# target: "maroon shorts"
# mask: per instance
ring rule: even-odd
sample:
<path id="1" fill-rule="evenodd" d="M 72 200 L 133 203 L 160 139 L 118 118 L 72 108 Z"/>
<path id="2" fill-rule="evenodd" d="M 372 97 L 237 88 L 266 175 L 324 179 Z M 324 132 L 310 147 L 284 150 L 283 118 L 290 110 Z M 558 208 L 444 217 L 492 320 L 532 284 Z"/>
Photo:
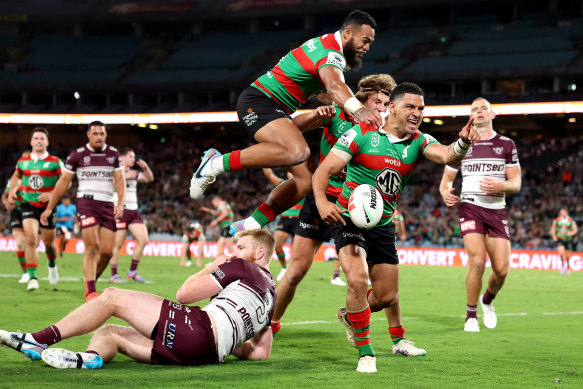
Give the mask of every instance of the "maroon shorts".
<path id="1" fill-rule="evenodd" d="M 138 210 L 124 210 L 122 218 L 116 222 L 116 228 L 119 230 L 123 230 L 127 229 L 129 224 L 144 224 L 142 219 Z"/>
<path id="2" fill-rule="evenodd" d="M 105 228 L 112 231 L 116 232 L 116 224 L 114 218 L 114 207 L 112 202 L 100 201 L 81 197 L 83 198 L 77 198 L 76 204 L 77 210 L 77 216 L 80 228 L 82 229 L 92 227 L 96 225 L 100 225 Z"/>
<path id="3" fill-rule="evenodd" d="M 461 230 L 460 235 L 463 236 L 470 233 L 477 233 L 510 240 L 508 223 L 507 222 L 505 209 L 490 209 L 465 202 L 459 203 L 459 221 Z"/>
<path id="4" fill-rule="evenodd" d="M 153 334 L 154 343 L 151 356 L 152 363 L 158 365 L 179 365 L 186 366 L 214 364 L 218 363 L 218 358 L 212 326 L 208 314 L 197 306 L 187 306 L 164 299 L 162 306 L 159 319 Z"/>

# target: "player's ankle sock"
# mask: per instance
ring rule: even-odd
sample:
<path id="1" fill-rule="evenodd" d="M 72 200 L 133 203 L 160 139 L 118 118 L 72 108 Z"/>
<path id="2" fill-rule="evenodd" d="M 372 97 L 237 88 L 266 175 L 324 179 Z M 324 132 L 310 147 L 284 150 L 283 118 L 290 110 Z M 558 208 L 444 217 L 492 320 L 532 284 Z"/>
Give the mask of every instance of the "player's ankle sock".
<path id="1" fill-rule="evenodd" d="M 275 334 L 280 330 L 281 326 L 281 325 L 280 321 L 271 321 L 271 323 L 270 323 L 273 334 Z"/>
<path id="2" fill-rule="evenodd" d="M 469 305 L 468 303 L 467 308 L 467 312 L 466 321 L 471 318 L 473 318 L 477 319 L 477 304 L 475 305 Z"/>
<path id="3" fill-rule="evenodd" d="M 31 334 L 32 336 L 38 343 L 43 344 L 50 346 L 61 341 L 62 340 L 61 335 L 59 330 L 54 324 L 40 331 Z"/>
<path id="4" fill-rule="evenodd" d="M 86 289 L 86 293 L 84 294 L 88 295 L 92 293 L 96 292 L 96 280 L 87 280 L 85 281 Z"/>
<path id="5" fill-rule="evenodd" d="M 47 255 L 48 263 L 48 267 L 50 267 L 52 268 L 56 266 L 56 255 L 52 256 Z"/>
<path id="6" fill-rule="evenodd" d="M 276 250 L 276 254 L 280 263 L 281 263 L 282 267 L 282 268 L 286 268 L 287 266 L 286 262 L 285 253 L 282 248 L 278 250 Z"/>
<path id="7" fill-rule="evenodd" d="M 266 203 L 262 203 L 253 213 L 250 218 L 253 218 L 257 222 L 259 226 L 258 228 L 261 228 L 273 221 L 277 215 L 273 208 Z"/>
<path id="8" fill-rule="evenodd" d="M 340 273 L 339 269 L 338 271 L 334 271 L 333 273 L 333 277 L 332 277 L 333 279 L 339 277 Z"/>
<path id="9" fill-rule="evenodd" d="M 25 273 L 27 270 L 25 255 L 24 251 L 17 251 L 16 254 L 23 273 Z"/>
<path id="10" fill-rule="evenodd" d="M 132 258 L 132 259 L 129 271 L 136 271 L 139 263 L 139 260 L 136 260 Z"/>
<path id="11" fill-rule="evenodd" d="M 29 273 L 30 279 L 37 279 L 37 275 L 36 273 L 38 265 L 36 264 L 28 264 L 27 267 L 27 272 Z"/>
<path id="12" fill-rule="evenodd" d="M 401 325 L 393 327 L 389 326 L 389 331 L 393 344 L 397 344 L 400 340 L 404 339 L 405 329 L 402 325 Z"/>
<path id="13" fill-rule="evenodd" d="M 117 275 L 118 275 L 118 265 L 110 265 L 111 271 L 111 276 L 113 277 Z"/>
<path id="14" fill-rule="evenodd" d="M 371 311 L 368 305 L 364 310 L 354 312 L 347 310 L 347 318 L 353 330 L 355 337 L 360 357 L 367 355 L 374 356 L 375 353 L 370 342 L 370 332 L 369 327 L 370 325 Z"/>
<path id="15" fill-rule="evenodd" d="M 211 173 L 217 172 L 217 174 L 224 172 L 236 171 L 242 169 L 241 160 L 240 156 L 241 152 L 242 151 L 238 150 L 222 155 L 222 159 L 217 158 L 211 162 Z M 219 167 L 219 160 L 222 163 Z"/>
<path id="16" fill-rule="evenodd" d="M 491 294 L 486 288 L 486 291 L 483 296 L 482 301 L 485 304 L 491 304 L 493 299 L 495 299 L 496 295 L 497 294 Z"/>
<path id="17" fill-rule="evenodd" d="M 97 351 L 91 350 L 86 350 L 85 353 L 93 354 L 97 355 L 101 356 L 100 355 Z"/>

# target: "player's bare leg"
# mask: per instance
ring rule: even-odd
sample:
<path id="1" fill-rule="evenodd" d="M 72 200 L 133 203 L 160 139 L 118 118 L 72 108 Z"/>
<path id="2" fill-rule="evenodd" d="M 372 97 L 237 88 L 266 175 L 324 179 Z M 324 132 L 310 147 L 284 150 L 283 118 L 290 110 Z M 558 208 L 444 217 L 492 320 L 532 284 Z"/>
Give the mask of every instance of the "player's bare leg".
<path id="1" fill-rule="evenodd" d="M 418 348 L 415 346 L 413 341 L 405 338 L 405 329 L 402 323 L 399 294 L 397 294 L 390 306 L 384 309 L 388 324 L 389 324 L 389 332 L 393 345 L 393 354 L 397 354 L 407 356 L 426 356 L 426 350 Z"/>
<path id="2" fill-rule="evenodd" d="M 86 300 L 93 298 L 97 296 L 96 285 L 96 273 L 97 263 L 99 259 L 99 249 L 100 251 L 99 242 L 100 244 L 99 235 L 99 230 L 103 228 L 97 224 L 93 226 L 81 229 L 81 234 L 85 247 L 85 251 L 83 259 L 83 270 L 86 288 L 85 295 Z"/>
<path id="3" fill-rule="evenodd" d="M 322 243 L 318 241 L 304 237 L 296 235 L 293 240 L 292 247 L 292 255 L 290 260 L 288 269 L 283 277 L 278 283 L 276 288 L 278 296 L 276 302 L 271 324 L 273 333 L 279 332 L 280 326 L 280 321 L 289 305 L 293 299 L 298 285 L 303 279 L 312 265 L 314 256 Z"/>
<path id="4" fill-rule="evenodd" d="M 22 275 L 18 282 L 19 283 L 28 283 L 30 279 L 29 274 L 27 270 L 27 266 L 25 256 L 26 244 L 27 244 L 25 235 L 23 229 L 19 228 L 12 228 L 12 235 L 16 243 L 16 254 L 22 271 Z"/>
<path id="5" fill-rule="evenodd" d="M 333 260 L 333 275 L 330 282 L 332 285 L 341 286 L 346 286 L 346 283 L 341 279 L 340 274 L 341 269 L 340 262 L 337 255 L 336 256 Z"/>
<path id="6" fill-rule="evenodd" d="M 197 244 L 198 248 L 198 254 L 196 262 L 196 266 L 199 267 L 203 266 L 202 265 L 203 247 L 203 241 L 201 241 L 199 240 Z M 190 256 L 189 257 L 190 259 Z"/>
<path id="7" fill-rule="evenodd" d="M 482 278 L 485 270 L 486 256 L 486 248 L 484 236 L 478 233 L 471 233 L 463 236 L 465 249 L 468 255 L 468 272 L 466 276 L 467 312 L 466 319 L 465 330 L 469 332 L 479 332 L 479 327 L 477 316 L 477 307 L 478 301 L 482 287 Z"/>
<path id="8" fill-rule="evenodd" d="M 99 230 L 99 242 L 100 240 L 98 260 L 96 268 L 96 279 L 98 279 L 105 269 L 106 269 L 113 254 L 113 249 L 115 241 L 115 236 L 116 232 L 103 227 Z"/>
<path id="9" fill-rule="evenodd" d="M 51 285 L 55 285 L 59 282 L 59 277 L 58 268 L 56 264 L 57 250 L 55 241 L 56 235 L 56 229 L 49 229 L 40 227 L 42 239 L 46 249 L 46 254 L 48 261 L 48 274 L 49 282 Z"/>
<path id="10" fill-rule="evenodd" d="M 148 232 L 145 223 L 133 223 L 128 226 L 128 228 L 133 236 L 137 242 L 132 255 L 132 261 L 128 272 L 126 277 L 131 279 L 137 282 L 145 282 L 145 280 L 138 274 L 137 269 L 145 247 L 148 242 Z"/>
<path id="11" fill-rule="evenodd" d="M 28 291 L 38 290 L 39 286 L 36 272 L 38 267 L 38 256 L 37 249 L 39 241 L 38 235 L 39 229 L 39 222 L 36 220 L 31 218 L 27 218 L 22 220 L 24 234 L 26 241 L 25 253 L 26 265 L 29 276 L 27 288 Z"/>
<path id="12" fill-rule="evenodd" d="M 284 276 L 287 270 L 287 264 L 284 250 L 283 249 L 283 243 L 291 236 L 286 232 L 281 230 L 277 230 L 274 232 L 275 248 L 275 253 L 280 263 L 282 268 L 278 275 L 276 279 L 279 283 Z"/>
<path id="13" fill-rule="evenodd" d="M 127 229 L 118 229 L 115 234 L 115 243 L 112 257 L 110 261 L 110 265 L 111 273 L 110 282 L 115 283 L 122 283 L 127 282 L 120 278 L 118 273 L 118 269 L 120 257 L 120 251 L 122 247 L 126 237 L 127 233 Z"/>
<path id="14" fill-rule="evenodd" d="M 97 352 L 103 359 L 104 363 L 111 361 L 116 355 L 118 351 L 139 362 L 146 363 L 150 363 L 153 344 L 153 340 L 139 333 L 136 329 L 125 326 L 111 324 L 107 324 L 97 329 L 92 337 L 87 349 Z"/>
<path id="15" fill-rule="evenodd" d="M 566 268 L 566 263 L 568 267 L 568 254 L 564 246 L 560 244 L 557 248 L 558 253 L 561 260 L 560 273 L 562 274 L 564 273 Z"/>
<path id="16" fill-rule="evenodd" d="M 495 328 L 497 324 L 497 317 L 492 302 L 502 287 L 508 274 L 509 268 L 511 245 L 509 240 L 501 238 L 486 236 L 485 241 L 487 251 L 491 261 L 492 272 L 489 278 L 486 290 L 479 300 L 483 311 L 483 321 L 487 328 Z"/>

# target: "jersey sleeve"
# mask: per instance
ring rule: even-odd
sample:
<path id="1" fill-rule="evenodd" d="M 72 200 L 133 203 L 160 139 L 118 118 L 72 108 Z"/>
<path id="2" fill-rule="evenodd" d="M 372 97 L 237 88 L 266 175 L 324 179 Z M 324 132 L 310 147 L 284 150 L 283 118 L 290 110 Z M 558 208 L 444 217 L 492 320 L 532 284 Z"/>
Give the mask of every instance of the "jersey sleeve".
<path id="1" fill-rule="evenodd" d="M 422 158 L 425 158 L 425 151 L 427 147 L 428 146 L 432 144 L 441 144 L 440 142 L 435 139 L 432 135 L 425 133 L 419 133 L 419 138 L 422 143 L 420 149 L 420 153 Z"/>
<path id="2" fill-rule="evenodd" d="M 329 49 L 324 49 L 323 56 L 316 64 L 316 69 L 319 71 L 322 67 L 327 66 L 333 66 L 337 68 L 343 72 L 346 67 L 346 60 L 343 54 L 335 50 Z"/>
<path id="3" fill-rule="evenodd" d="M 63 174 L 63 171 L 64 165 L 61 159 L 59 158 L 57 158 L 58 162 L 58 169 L 57 167 L 56 172 L 59 176 Z"/>
<path id="4" fill-rule="evenodd" d="M 245 277 L 245 273 L 244 260 L 239 258 L 235 258 L 224 263 L 218 266 L 217 268 L 211 275 L 215 280 L 221 287 L 223 289 L 231 283 L 241 279 Z"/>
<path id="5" fill-rule="evenodd" d="M 510 139 L 508 139 L 508 151 L 506 157 L 506 166 L 510 167 L 511 166 L 520 166 L 518 155 L 517 148 L 514 141 Z"/>
<path id="6" fill-rule="evenodd" d="M 114 171 L 124 170 L 123 169 L 123 167 L 119 153 L 118 154 L 116 150 L 116 156 L 114 164 Z"/>
<path id="7" fill-rule="evenodd" d="M 349 130 L 344 133 L 338 140 L 334 146 L 333 149 L 339 150 L 349 154 L 353 157 L 358 154 L 364 137 L 362 135 L 360 131 L 360 126 L 355 126 Z"/>
<path id="8" fill-rule="evenodd" d="M 23 172 L 20 166 L 21 159 L 20 158 L 17 162 L 15 170 L 20 174 L 21 174 L 22 176 Z"/>
<path id="9" fill-rule="evenodd" d="M 63 170 L 70 173 L 74 174 L 78 167 L 78 157 L 79 155 L 76 150 L 67 157 Z"/>

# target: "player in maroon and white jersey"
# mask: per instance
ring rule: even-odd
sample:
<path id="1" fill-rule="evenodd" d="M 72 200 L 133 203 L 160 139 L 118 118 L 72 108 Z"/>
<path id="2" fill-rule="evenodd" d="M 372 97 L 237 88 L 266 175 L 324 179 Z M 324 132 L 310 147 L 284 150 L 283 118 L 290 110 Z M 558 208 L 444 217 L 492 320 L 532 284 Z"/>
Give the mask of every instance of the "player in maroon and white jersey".
<path id="1" fill-rule="evenodd" d="M 148 233 L 147 228 L 138 210 L 138 206 L 137 189 L 138 183 L 151 183 L 154 179 L 153 173 L 146 162 L 141 159 L 136 160 L 135 152 L 132 148 L 126 147 L 121 150 L 120 156 L 124 170 L 126 182 L 126 194 L 123 217 L 116 222 L 116 239 L 113 254 L 110 265 L 111 267 L 111 273 L 110 282 L 117 283 L 126 282 L 121 280 L 117 272 L 119 261 L 120 251 L 126 237 L 128 229 L 137 242 L 134 248 L 130 268 L 126 275 L 126 278 L 141 283 L 146 281 L 136 272 L 145 247 L 148 242 Z M 142 170 L 142 172 L 132 168 L 137 164 Z M 114 203 L 117 203 L 117 196 L 114 192 Z"/>
<path id="2" fill-rule="evenodd" d="M 220 256 L 201 271 L 189 277 L 179 289 L 176 296 L 177 303 L 149 293 L 113 288 L 106 288 L 100 296 L 81 306 L 56 323 L 38 332 L 22 334 L 0 330 L 0 343 L 23 353 L 33 360 L 43 359 L 49 365 L 59 368 L 99 368 L 114 358 L 118 351 L 140 362 L 162 365 L 199 365 L 220 363 L 231 354 L 241 359 L 254 360 L 267 359 L 270 354 L 273 336 L 269 325 L 276 297 L 275 284 L 268 268 L 274 249 L 273 236 L 265 230 L 253 230 L 238 234 L 232 257 Z M 85 334 L 95 331 L 86 351 L 77 353 L 68 350 L 48 347 L 64 339 Z M 104 325 L 113 316 L 127 322 L 132 327 L 110 324 Z M 185 305 L 209 298 L 209 303 L 203 308 Z"/>
<path id="3" fill-rule="evenodd" d="M 488 328 L 496 328 L 497 320 L 492 301 L 504 284 L 509 268 L 511 246 L 508 224 L 505 209 L 505 195 L 519 192 L 521 185 L 521 171 L 516 146 L 512 140 L 495 132 L 492 123 L 495 116 L 490 103 L 486 99 L 479 97 L 472 102 L 471 111 L 474 126 L 479 133 L 481 140 L 473 144 L 460 164 L 455 166 L 446 166 L 440 185 L 440 192 L 445 204 L 450 207 L 459 203 L 459 221 L 465 249 L 469 257 L 469 269 L 466 277 L 467 313 L 464 331 L 479 332 L 479 326 L 476 313 L 479 298 L 482 307 L 484 324 Z M 484 295 L 480 295 L 487 254 L 491 260 L 492 270 Z M 462 175 L 462 187 L 460 197 L 454 194 L 453 182 L 457 173 L 461 169 Z"/>
<path id="4" fill-rule="evenodd" d="M 84 297 L 88 301 L 97 296 L 96 285 L 96 280 L 107 266 L 112 256 L 116 229 L 115 220 L 123 217 L 123 205 L 126 187 L 125 180 L 119 154 L 115 148 L 105 143 L 107 135 L 105 124 L 96 121 L 89 124 L 87 132 L 89 143 L 72 152 L 68 157 L 66 161 L 63 174 L 58 181 L 46 211 L 41 215 L 41 222 L 45 225 L 50 213 L 70 186 L 75 174 L 78 180 L 77 205 L 77 219 L 80 225 L 82 238 L 85 245 L 85 252 L 83 262 L 86 289 Z M 118 198 L 117 205 L 112 204 L 114 191 L 114 179 L 118 183 L 116 187 Z"/>

